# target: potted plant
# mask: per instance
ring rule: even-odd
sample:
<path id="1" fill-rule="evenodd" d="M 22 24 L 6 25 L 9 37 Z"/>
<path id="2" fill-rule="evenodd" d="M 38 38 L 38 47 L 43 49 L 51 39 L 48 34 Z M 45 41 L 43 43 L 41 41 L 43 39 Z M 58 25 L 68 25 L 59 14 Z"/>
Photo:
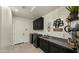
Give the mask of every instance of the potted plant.
<path id="1" fill-rule="evenodd" d="M 69 6 L 65 8 L 70 11 L 70 13 L 67 19 L 70 21 L 77 20 L 78 20 L 78 13 L 79 9 L 78 11 L 79 7 L 79 6 Z"/>

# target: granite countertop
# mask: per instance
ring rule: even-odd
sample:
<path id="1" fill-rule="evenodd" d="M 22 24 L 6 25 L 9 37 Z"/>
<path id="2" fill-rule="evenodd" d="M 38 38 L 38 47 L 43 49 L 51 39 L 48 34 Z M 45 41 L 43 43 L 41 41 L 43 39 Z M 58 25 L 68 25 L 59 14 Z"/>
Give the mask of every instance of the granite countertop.
<path id="1" fill-rule="evenodd" d="M 48 37 L 48 38 L 41 36 L 42 37 L 39 37 L 43 39 L 54 43 L 67 48 L 70 49 L 72 49 L 71 45 L 70 47 L 69 44 L 67 43 L 67 39 L 65 39 L 53 37 L 52 38 Z"/>

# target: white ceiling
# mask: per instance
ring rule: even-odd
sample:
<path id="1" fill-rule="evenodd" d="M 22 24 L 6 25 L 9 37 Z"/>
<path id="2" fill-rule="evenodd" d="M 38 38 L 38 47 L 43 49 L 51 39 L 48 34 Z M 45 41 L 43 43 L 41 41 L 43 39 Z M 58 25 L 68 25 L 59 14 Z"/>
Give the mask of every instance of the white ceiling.
<path id="1" fill-rule="evenodd" d="M 57 6 L 12 6 L 10 7 L 14 16 L 27 17 L 25 18 L 31 19 L 35 19 L 45 15 L 46 14 L 60 7 Z"/>

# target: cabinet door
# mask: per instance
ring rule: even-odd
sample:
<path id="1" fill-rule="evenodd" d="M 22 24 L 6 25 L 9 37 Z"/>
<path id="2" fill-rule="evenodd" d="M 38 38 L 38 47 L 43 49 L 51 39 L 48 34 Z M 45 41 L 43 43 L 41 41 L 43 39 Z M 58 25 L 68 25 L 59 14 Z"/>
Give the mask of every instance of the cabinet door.
<path id="1" fill-rule="evenodd" d="M 44 52 L 48 52 L 48 41 L 44 40 L 45 39 L 40 39 L 40 47 Z"/>
<path id="2" fill-rule="evenodd" d="M 43 23 L 43 19 L 39 19 L 38 22 L 38 29 L 43 29 L 43 25 L 44 27 Z"/>
<path id="3" fill-rule="evenodd" d="M 58 53 L 58 49 L 55 47 L 51 45 L 50 47 L 49 45 L 49 53 Z"/>
<path id="4" fill-rule="evenodd" d="M 73 53 L 77 51 L 72 50 L 67 48 L 54 43 L 51 43 L 50 41 L 49 46 L 49 53 Z"/>
<path id="5" fill-rule="evenodd" d="M 49 42 L 49 53 L 64 53 L 64 50 L 58 45 L 54 43 Z"/>

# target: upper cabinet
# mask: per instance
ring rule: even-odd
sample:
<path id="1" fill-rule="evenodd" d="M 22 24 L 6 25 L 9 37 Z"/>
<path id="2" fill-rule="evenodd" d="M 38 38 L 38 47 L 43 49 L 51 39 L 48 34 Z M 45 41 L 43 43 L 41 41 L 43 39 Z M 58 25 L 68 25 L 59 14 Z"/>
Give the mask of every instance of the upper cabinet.
<path id="1" fill-rule="evenodd" d="M 42 17 L 39 18 L 33 21 L 33 29 L 36 30 L 43 30 L 44 28 L 44 18 Z"/>

